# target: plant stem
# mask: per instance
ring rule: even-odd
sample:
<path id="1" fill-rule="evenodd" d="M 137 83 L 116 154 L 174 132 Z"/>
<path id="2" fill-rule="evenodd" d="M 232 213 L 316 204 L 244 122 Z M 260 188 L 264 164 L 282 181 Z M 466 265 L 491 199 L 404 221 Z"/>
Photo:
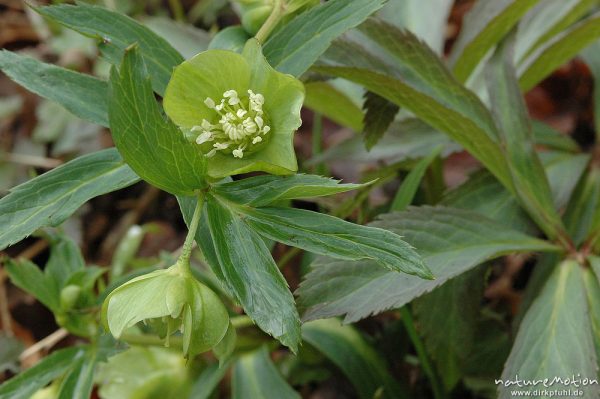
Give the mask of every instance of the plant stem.
<path id="1" fill-rule="evenodd" d="M 264 43 L 270 34 L 277 25 L 285 13 L 285 4 L 283 0 L 275 0 L 272 12 L 256 34 L 255 37 L 262 45 Z"/>
<path id="2" fill-rule="evenodd" d="M 185 20 L 184 10 L 180 0 L 169 0 L 169 5 L 173 14 L 174 19 L 179 22 L 184 22 Z"/>
<path id="3" fill-rule="evenodd" d="M 230 318 L 230 321 L 233 327 L 237 329 L 240 328 L 249 327 L 254 325 L 254 321 L 248 316 L 247 315 L 243 315 L 241 316 L 237 316 Z"/>
<path id="4" fill-rule="evenodd" d="M 435 399 L 442 399 L 446 397 L 443 387 L 430 361 L 425 349 L 424 345 L 415 328 L 412 315 L 409 309 L 405 306 L 400 309 L 400 311 L 402 320 L 413 345 L 414 346 L 424 372 L 427 376 L 430 382 Z"/>
<path id="5" fill-rule="evenodd" d="M 321 154 L 323 150 L 323 140 L 322 136 L 323 134 L 323 130 L 322 115 L 319 113 L 315 113 L 313 118 L 312 141 L 312 156 L 313 158 Z M 326 176 L 328 173 L 325 164 L 320 161 L 315 167 L 315 173 L 319 175 Z"/>
<path id="6" fill-rule="evenodd" d="M 204 204 L 204 194 L 202 191 L 198 196 L 197 202 L 192 219 L 190 223 L 187 235 L 184 243 L 182 249 L 178 262 L 180 265 L 184 265 L 189 271 L 190 266 L 189 262 L 195 238 L 196 233 L 198 228 Z"/>

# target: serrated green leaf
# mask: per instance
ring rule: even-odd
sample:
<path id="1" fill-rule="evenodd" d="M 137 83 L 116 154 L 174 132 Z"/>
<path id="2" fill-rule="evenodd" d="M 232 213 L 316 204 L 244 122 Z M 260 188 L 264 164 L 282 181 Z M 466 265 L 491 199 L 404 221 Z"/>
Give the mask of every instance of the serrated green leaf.
<path id="1" fill-rule="evenodd" d="M 57 102 L 75 115 L 81 118 L 103 126 L 108 126 L 107 103 L 107 83 L 92 76 L 79 73 L 39 61 L 29 57 L 5 50 L 1 50 L 0 55 L 0 69 L 15 82 L 44 98 Z"/>
<path id="2" fill-rule="evenodd" d="M 440 287 L 414 301 L 413 308 L 417 317 L 419 330 L 424 338 L 427 351 L 432 357 L 436 364 L 447 391 L 451 391 L 465 372 L 465 361 L 471 352 L 478 327 L 478 318 L 483 297 L 484 279 L 484 269 L 480 267 L 450 280 Z"/>
<path id="3" fill-rule="evenodd" d="M 223 205 L 212 196 L 208 196 L 206 202 L 206 224 L 201 225 L 198 243 L 211 267 L 248 314 L 262 330 L 272 335 L 296 352 L 300 337 L 300 324 L 293 296 L 289 290 L 285 279 L 280 272 L 264 242 L 258 234 L 247 225 L 245 221 Z M 184 214 L 189 213 L 182 207 Z"/>
<path id="4" fill-rule="evenodd" d="M 183 57 L 162 38 L 143 25 L 124 15 L 101 7 L 89 5 L 81 2 L 76 5 L 69 5 L 65 4 L 43 7 L 33 7 L 34 10 L 44 16 L 84 35 L 97 39 L 104 54 L 112 64 L 119 65 L 124 52 L 131 44 L 138 43 L 140 54 L 146 63 L 152 80 L 152 86 L 157 93 L 163 94 L 172 73 L 172 69 L 183 61 Z"/>
<path id="5" fill-rule="evenodd" d="M 600 12 L 598 12 L 571 27 L 541 47 L 524 61 L 519 67 L 519 85 L 523 91 L 528 91 L 549 75 L 560 66 L 574 57 L 582 50 L 590 45 L 600 37 Z"/>
<path id="6" fill-rule="evenodd" d="M 117 151 L 113 148 L 86 155 L 71 161 L 12 189 L 10 193 L 0 200 L 0 225 L 4 226 L 0 234 L 0 249 L 4 249 L 31 234 L 39 228 L 49 226 L 57 226 L 65 220 L 77 209 L 91 198 L 126 187 L 138 181 L 139 177 L 124 163 Z"/>
<path id="7" fill-rule="evenodd" d="M 390 208 L 391 211 L 403 211 L 411 204 L 423 178 L 427 169 L 436 157 L 440 154 L 442 147 L 440 146 L 433 150 L 431 154 L 419 161 L 405 178 L 397 191 Z"/>
<path id="8" fill-rule="evenodd" d="M 317 112 L 322 114 L 328 118 L 342 126 L 348 127 L 356 131 L 361 131 L 363 124 L 363 111 L 344 93 L 343 93 L 327 82 L 310 82 L 305 84 L 306 96 L 304 106 Z"/>
<path id="9" fill-rule="evenodd" d="M 407 31 L 402 31 L 382 21 L 370 19 L 361 25 L 360 30 L 371 41 L 373 46 L 385 49 L 394 62 L 390 63 L 384 59 L 376 56 L 365 48 L 349 40 L 337 41 L 313 69 L 315 71 L 344 78 L 360 84 L 367 89 L 412 112 L 426 123 L 450 136 L 484 164 L 507 187 L 512 190 L 510 176 L 504 156 L 497 142 L 498 134 L 491 115 L 476 95 L 457 82 L 438 57 L 425 45 Z"/>
<path id="10" fill-rule="evenodd" d="M 597 40 L 596 42 L 589 46 L 580 54 L 590 69 L 594 79 L 594 116 L 596 132 L 596 136 L 600 135 L 600 82 L 600 58 L 600 40 Z"/>
<path id="11" fill-rule="evenodd" d="M 359 225 L 328 215 L 301 209 L 268 207 L 262 208 L 240 208 L 239 210 L 244 216 L 246 221 L 255 231 L 268 238 L 315 253 L 332 257 L 337 259 L 354 260 L 369 259 L 388 270 L 407 273 L 427 279 L 434 278 L 419 256 L 411 246 L 401 239 L 398 235 L 383 229 Z"/>
<path id="12" fill-rule="evenodd" d="M 364 21 L 367 17 L 382 7 L 384 0 L 354 0 L 350 3 L 345 0 L 331 0 L 299 15 L 279 30 L 268 39 L 264 47 L 264 54 L 271 65 L 280 72 L 287 73 L 298 76 L 305 72 L 330 45 L 332 40 Z"/>
<path id="13" fill-rule="evenodd" d="M 269 205 L 275 202 L 294 199 L 304 199 L 322 196 L 326 196 L 362 188 L 366 184 L 343 184 L 338 180 L 315 175 L 296 174 L 289 176 L 282 176 L 264 175 L 251 177 L 241 180 L 214 185 L 210 190 L 216 195 L 237 203 L 257 207 Z"/>
<path id="14" fill-rule="evenodd" d="M 170 121 L 162 115 L 154 97 L 144 62 L 137 48 L 134 47 L 126 51 L 120 71 L 113 67 L 110 80 L 110 87 L 109 117 L 112 135 L 116 145 L 125 160 L 140 177 L 161 189 L 174 194 L 191 195 L 198 189 L 203 188 L 206 184 L 205 178 L 206 162 L 205 158 L 194 146 L 186 140 L 183 133 Z"/>
<path id="15" fill-rule="evenodd" d="M 369 151 L 382 137 L 394 120 L 400 108 L 399 106 L 372 92 L 365 92 L 363 108 L 365 112 L 364 119 L 364 125 L 363 130 L 365 145 Z"/>
<path id="16" fill-rule="evenodd" d="M 0 385 L 0 397 L 3 399 L 30 399 L 33 394 L 40 389 L 44 388 L 50 382 L 64 374 L 72 365 L 74 360 L 78 359 L 85 354 L 85 349 L 81 347 L 73 347 L 62 349 L 54 352 L 32 367 L 14 377 Z"/>
<path id="17" fill-rule="evenodd" d="M 451 54 L 450 61 L 454 74 L 460 82 L 466 82 L 479 63 L 492 48 L 505 36 L 527 11 L 533 7 L 540 0 L 479 0 L 464 18 L 463 27 Z"/>
<path id="18" fill-rule="evenodd" d="M 539 296 L 528 311 L 521 325 L 511 352 L 501 377 L 503 381 L 513 381 L 518 377 L 522 381 L 552 380 L 556 377 L 571 379 L 573 375 L 581 375 L 581 378 L 597 379 L 596 355 L 593 341 L 581 266 L 574 261 L 565 261 L 557 266 Z M 585 391 L 583 397 L 596 398 L 600 396 L 597 386 L 582 386 L 577 389 Z M 500 384 L 500 398 L 512 398 L 515 385 Z M 519 391 L 532 391 L 540 388 L 540 385 L 519 387 Z M 567 389 L 571 386 L 559 383 L 551 385 L 556 389 Z"/>
<path id="19" fill-rule="evenodd" d="M 387 309 L 399 307 L 443 284 L 447 280 L 460 274 L 489 259 L 513 252 L 555 251 L 559 248 L 551 244 L 528 236 L 505 227 L 475 212 L 441 207 L 410 208 L 404 212 L 383 215 L 372 225 L 403 235 L 405 240 L 415 246 L 426 264 L 436 276 L 436 280 L 424 280 L 413 276 L 391 272 L 379 267 L 372 261 L 338 261 L 328 258 L 319 258 L 312 266 L 312 270 L 297 291 L 304 320 L 310 320 L 345 315 L 345 321 L 352 322 Z"/>
<path id="20" fill-rule="evenodd" d="M 353 326 L 343 325 L 338 319 L 323 320 L 315 321 L 302 325 L 302 338 L 322 353 L 343 372 L 354 387 L 360 398 L 369 399 L 373 398 L 378 390 L 383 389 L 378 397 L 391 399 L 410 398 L 409 394 L 402 389 L 390 374 L 384 360 L 378 352 L 372 347 L 367 342 Z"/>
<path id="21" fill-rule="evenodd" d="M 575 154 L 571 153 L 547 151 L 540 153 L 540 158 L 542 159 L 550 185 L 554 205 L 556 209 L 563 209 L 569 201 L 576 186 L 589 163 L 590 159 L 589 154 Z"/>
<path id="22" fill-rule="evenodd" d="M 600 169 L 596 167 L 592 167 L 584 176 L 577 186 L 567 207 L 564 217 L 566 227 L 575 245 L 579 245 L 585 241 L 591 234 L 600 227 Z"/>
<path id="23" fill-rule="evenodd" d="M 561 151 L 570 152 L 579 152 L 579 145 L 568 135 L 563 134 L 543 122 L 535 120 L 531 120 L 532 130 L 537 144 Z"/>
<path id="24" fill-rule="evenodd" d="M 232 399 L 300 399 L 300 395 L 284 380 L 270 359 L 268 351 L 266 347 L 241 355 L 233 366 L 232 391 Z"/>
<path id="25" fill-rule="evenodd" d="M 498 45 L 497 49 L 491 59 L 486 66 L 486 79 L 494 116 L 506 153 L 516 195 L 523 207 L 536 222 L 549 238 L 554 239 L 564 235 L 564 227 L 552 201 L 552 195 L 546 174 L 534 146 L 534 142 L 526 106 L 517 82 L 513 58 L 514 35 L 510 35 Z"/>
<path id="26" fill-rule="evenodd" d="M 50 278 L 57 283 L 58 287 L 63 288 L 76 271 L 84 269 L 85 263 L 78 245 L 72 240 L 66 236 L 61 234 L 51 235 L 51 241 L 50 256 L 44 268 L 44 273 Z"/>
<path id="27" fill-rule="evenodd" d="M 545 0 L 540 2 L 525 15 L 521 20 L 519 24 L 519 29 L 515 51 L 515 60 L 519 61 L 557 34 L 568 27 L 589 11 L 590 9 L 598 4 L 598 0 L 577 0 L 573 1 L 555 0 Z"/>

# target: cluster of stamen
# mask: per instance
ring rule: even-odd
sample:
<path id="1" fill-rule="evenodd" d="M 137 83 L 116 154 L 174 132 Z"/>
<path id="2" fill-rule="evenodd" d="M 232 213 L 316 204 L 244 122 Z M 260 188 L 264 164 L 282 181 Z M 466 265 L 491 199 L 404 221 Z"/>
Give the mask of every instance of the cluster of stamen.
<path id="1" fill-rule="evenodd" d="M 207 107 L 216 111 L 220 119 L 214 124 L 203 118 L 201 125 L 192 127 L 191 132 L 200 132 L 195 142 L 200 145 L 207 143 L 212 143 L 212 149 L 204 155 L 211 158 L 218 151 L 230 154 L 237 158 L 243 158 L 244 154 L 263 141 L 270 130 L 270 126 L 266 125 L 263 113 L 264 96 L 248 89 L 248 99 L 240 99 L 236 90 L 229 90 L 223 93 L 223 97 L 218 105 L 210 96 L 204 102 Z"/>

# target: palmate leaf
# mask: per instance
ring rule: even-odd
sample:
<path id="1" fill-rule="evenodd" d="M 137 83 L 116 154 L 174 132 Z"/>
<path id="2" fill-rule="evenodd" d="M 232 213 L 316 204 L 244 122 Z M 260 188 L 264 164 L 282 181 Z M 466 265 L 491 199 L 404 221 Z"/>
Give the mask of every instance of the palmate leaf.
<path id="1" fill-rule="evenodd" d="M 309 320 L 344 315 L 347 322 L 353 322 L 370 315 L 395 307 L 399 307 L 442 284 L 449 279 L 463 273 L 486 260 L 512 252 L 553 251 L 559 250 L 554 245 L 528 236 L 508 228 L 475 212 L 441 207 L 410 208 L 405 212 L 382 215 L 381 220 L 371 225 L 401 234 L 405 240 L 415 246 L 426 264 L 435 276 L 436 280 L 424 280 L 413 276 L 387 271 L 372 261 L 345 261 L 322 257 L 312 264 L 312 269 L 298 290 L 299 305 L 303 312 L 303 320 Z"/>
<path id="2" fill-rule="evenodd" d="M 20 55 L 3 49 L 0 53 L 0 69 L 15 82 L 44 98 L 57 102 L 78 117 L 103 126 L 108 126 L 107 105 L 107 83 L 92 76 L 82 74 L 50 64 L 44 63 L 29 57 Z"/>
<path id="3" fill-rule="evenodd" d="M 208 196 L 199 230 L 196 236 L 196 241 L 209 265 L 234 298 L 242 305 L 245 311 L 257 324 L 262 330 L 272 335 L 296 352 L 300 339 L 300 323 L 294 300 L 285 280 L 274 261 L 262 238 L 245 223 L 243 219 L 222 204 L 212 196 Z M 192 197 L 180 197 L 178 199 L 186 222 L 190 222 L 196 202 Z"/>
<path id="4" fill-rule="evenodd" d="M 171 193 L 181 195 L 192 195 L 194 191 L 205 186 L 206 160 L 193 144 L 189 143 L 179 129 L 169 120 L 162 115 L 153 94 L 144 61 L 141 57 L 138 49 L 134 46 L 126 51 L 120 70 L 113 68 L 111 72 L 110 85 L 109 117 L 112 135 L 116 145 L 126 162 L 140 177 L 159 188 Z"/>
<path id="5" fill-rule="evenodd" d="M 541 293 L 529 309 L 521 324 L 514 344 L 502 375 L 503 381 L 513 381 L 518 377 L 522 381 L 542 381 L 547 377 L 549 382 L 555 378 L 570 379 L 579 375 L 583 378 L 597 379 L 598 369 L 587 300 L 585 290 L 582 267 L 576 261 L 568 260 L 556 266 L 552 275 L 545 285 Z M 540 384 L 533 386 L 516 387 L 512 385 L 501 384 L 500 388 L 500 398 L 511 398 L 515 389 L 522 391 L 532 391 L 542 388 Z M 583 397 L 596 398 L 600 397 L 597 385 L 578 387 L 585 392 Z M 556 389 L 567 389 L 573 386 L 556 383 L 551 386 Z"/>
<path id="6" fill-rule="evenodd" d="M 137 43 L 139 47 L 139 52 L 146 62 L 152 82 L 152 86 L 157 93 L 163 94 L 172 73 L 172 69 L 183 61 L 183 57 L 162 38 L 143 25 L 124 15 L 101 7 L 89 5 L 81 2 L 76 5 L 69 5 L 65 4 L 43 7 L 35 7 L 34 10 L 44 16 L 84 35 L 97 39 L 104 54 L 112 64 L 119 65 L 125 49 L 131 45 Z"/>
<path id="7" fill-rule="evenodd" d="M 333 39 L 361 23 L 370 15 L 383 6 L 384 0 L 354 0 L 350 2 L 343 0 L 331 0 L 299 15 L 269 38 L 263 47 L 264 55 L 272 66 L 280 72 L 298 76 L 305 72 L 330 45 Z"/>
<path id="8" fill-rule="evenodd" d="M 17 242 L 42 227 L 57 226 L 69 217 L 73 212 L 90 199 L 100 195 L 126 187 L 138 181 L 139 177 L 124 163 L 117 151 L 113 148 L 80 157 L 35 178 L 12 189 L 10 193 L 0 200 L 0 224 L 4 227 L 0 233 L 0 250 Z"/>

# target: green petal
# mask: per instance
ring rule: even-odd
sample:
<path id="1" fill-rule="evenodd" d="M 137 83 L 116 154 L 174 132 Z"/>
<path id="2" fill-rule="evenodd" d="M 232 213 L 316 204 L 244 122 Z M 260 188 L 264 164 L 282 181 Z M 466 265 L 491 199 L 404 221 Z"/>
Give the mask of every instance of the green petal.
<path id="1" fill-rule="evenodd" d="M 215 117 L 215 112 L 207 107 L 204 102 L 208 96 L 216 102 L 220 101 L 225 91 L 232 89 L 244 94 L 249 86 L 250 68 L 245 58 L 234 52 L 223 50 L 208 50 L 197 55 L 176 67 L 167 87 L 163 104 L 166 113 L 177 125 L 188 129 L 201 123 L 203 119 L 209 119 Z"/>

